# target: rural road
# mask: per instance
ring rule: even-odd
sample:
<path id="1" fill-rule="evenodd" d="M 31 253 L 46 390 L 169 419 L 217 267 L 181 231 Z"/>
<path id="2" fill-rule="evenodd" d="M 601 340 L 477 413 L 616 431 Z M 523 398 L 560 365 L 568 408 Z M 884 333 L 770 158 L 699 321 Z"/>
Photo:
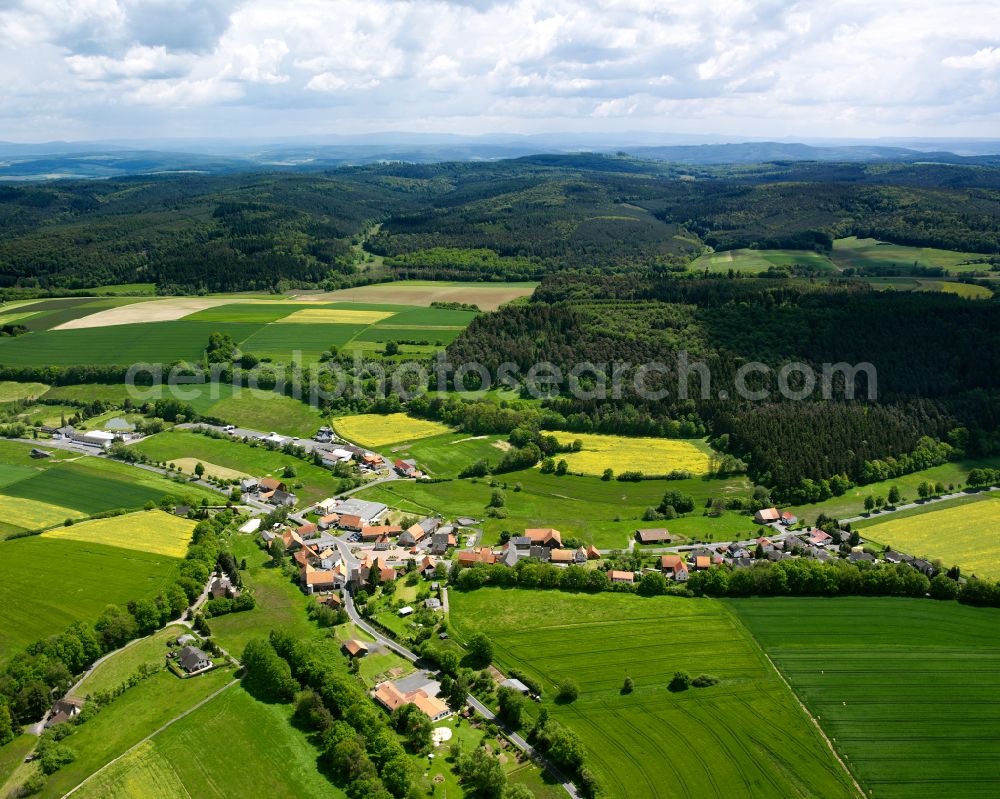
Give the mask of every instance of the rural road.
<path id="1" fill-rule="evenodd" d="M 515 746 L 548 771 L 558 780 L 572 799 L 581 799 L 573 783 L 567 779 L 545 758 L 521 736 L 509 728 L 494 714 L 492 710 L 469 693 L 467 697 L 468 704 L 485 718 L 500 727 Z M 371 636 L 380 644 L 390 649 L 413 663 L 419 660 L 418 656 L 409 650 L 382 634 L 363 620 L 357 610 L 349 592 L 344 592 L 345 609 L 352 622 Z"/>
<path id="2" fill-rule="evenodd" d="M 974 490 L 965 490 L 930 498 L 924 500 L 897 505 L 892 509 L 883 509 L 877 513 L 863 514 L 859 516 L 840 519 L 841 522 L 853 522 L 870 519 L 902 511 L 924 507 L 941 502 L 993 491 L 1000 491 L 1000 487 L 992 486 Z"/>

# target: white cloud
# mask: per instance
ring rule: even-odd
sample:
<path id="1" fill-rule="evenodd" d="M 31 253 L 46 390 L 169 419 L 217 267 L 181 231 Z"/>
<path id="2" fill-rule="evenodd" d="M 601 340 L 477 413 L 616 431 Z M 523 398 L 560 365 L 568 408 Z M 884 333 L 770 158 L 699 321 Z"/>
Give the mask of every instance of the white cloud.
<path id="1" fill-rule="evenodd" d="M 997 83 L 1000 51 L 988 34 L 1000 28 L 998 0 L 881 0 L 669 0 L 100 0 L 15 0 L 0 9 L 0 67 L 5 77 L 5 101 L 0 106 L 0 139 L 37 127 L 36 137 L 53 138 L 71 133 L 98 136 L 108 127 L 146 135 L 163 121 L 176 122 L 170 107 L 184 108 L 186 128 L 212 135 L 244 134 L 248 123 L 270 134 L 372 129 L 527 130 L 624 126 L 714 132 L 740 131 L 743 135 L 931 133 L 970 135 L 1000 129 Z"/>

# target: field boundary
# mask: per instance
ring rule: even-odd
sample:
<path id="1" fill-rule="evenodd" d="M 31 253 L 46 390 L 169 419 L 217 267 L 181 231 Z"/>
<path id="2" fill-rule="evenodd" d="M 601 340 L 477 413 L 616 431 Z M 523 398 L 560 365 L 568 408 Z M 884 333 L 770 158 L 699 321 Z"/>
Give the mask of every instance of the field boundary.
<path id="1" fill-rule="evenodd" d="M 733 610 L 726 606 L 725 610 L 728 615 L 732 617 L 734 624 L 746 634 L 795 700 L 801 710 L 813 725 L 833 756 L 847 775 L 858 796 L 864 799 L 868 796 L 852 772 L 841 757 L 818 721 L 808 709 L 759 641 Z"/>
<path id="2" fill-rule="evenodd" d="M 61 799 L 66 799 L 72 795 L 98 775 L 171 726 L 197 710 L 239 682 L 239 678 L 235 678 L 182 713 L 167 722 L 128 749 L 93 772 L 71 789 L 62 795 Z"/>

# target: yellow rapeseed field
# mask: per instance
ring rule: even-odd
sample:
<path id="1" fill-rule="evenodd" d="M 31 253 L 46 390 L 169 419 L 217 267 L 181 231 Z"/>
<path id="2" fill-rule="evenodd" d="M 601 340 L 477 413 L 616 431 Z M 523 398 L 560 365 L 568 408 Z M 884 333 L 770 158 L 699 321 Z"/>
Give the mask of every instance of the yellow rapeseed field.
<path id="1" fill-rule="evenodd" d="M 0 495 L 3 507 L 3 520 L 13 525 L 27 529 L 36 529 L 62 523 L 68 518 L 78 518 L 87 515 L 78 510 L 51 504 L 27 498 Z"/>
<path id="2" fill-rule="evenodd" d="M 609 467 L 617 474 L 626 471 L 639 471 L 649 475 L 663 475 L 675 470 L 685 470 L 697 475 L 708 473 L 709 455 L 705 451 L 689 441 L 684 440 L 653 438 L 642 438 L 554 431 L 542 431 L 547 435 L 553 435 L 562 443 L 570 443 L 579 439 L 583 445 L 582 451 L 557 455 L 556 460 L 566 459 L 570 472 L 589 474 L 601 474 Z"/>
<path id="3" fill-rule="evenodd" d="M 317 324 L 348 324 L 371 325 L 393 316 L 395 312 L 387 311 L 342 309 L 332 308 L 314 308 L 298 310 L 277 321 L 281 323 Z"/>
<path id="4" fill-rule="evenodd" d="M 333 427 L 340 436 L 359 445 L 372 448 L 384 447 L 391 444 L 402 443 L 452 432 L 450 428 L 438 422 L 414 418 L 404 413 L 395 413 L 386 415 L 372 414 L 364 414 L 342 417 L 333 421 Z"/>
<path id="5" fill-rule="evenodd" d="M 992 497 L 969 503 L 926 512 L 915 516 L 890 519 L 859 530 L 863 537 L 890 546 L 895 550 L 932 559 L 940 559 L 946 567 L 958 564 L 964 573 L 986 578 L 1000 578 L 1000 499 Z"/>
<path id="6" fill-rule="evenodd" d="M 42 536 L 57 537 L 64 539 L 112 546 L 180 558 L 184 557 L 196 523 L 191 520 L 178 517 L 160 510 L 138 512 L 110 518 L 88 521 L 46 532 Z"/>

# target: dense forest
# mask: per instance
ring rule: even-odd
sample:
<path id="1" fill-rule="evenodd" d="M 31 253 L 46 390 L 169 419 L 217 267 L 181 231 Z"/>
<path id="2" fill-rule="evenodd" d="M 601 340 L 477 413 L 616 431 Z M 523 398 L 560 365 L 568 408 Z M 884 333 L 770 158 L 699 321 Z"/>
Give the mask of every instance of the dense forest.
<path id="1" fill-rule="evenodd" d="M 684 166 L 620 156 L 582 154 L 538 156 L 502 161 L 425 164 L 388 163 L 303 174 L 172 175 L 34 184 L 0 184 L 0 288 L 59 292 L 108 284 L 153 283 L 163 293 L 346 285 L 399 278 L 495 280 L 540 278 L 559 271 L 584 269 L 599 274 L 650 269 L 680 271 L 708 245 L 720 249 L 745 246 L 826 249 L 833 237 L 855 234 L 903 244 L 929 245 L 990 255 L 1000 252 L 1000 168 L 982 165 L 798 162 L 732 166 Z M 359 245 L 385 262 L 366 256 Z"/>
<path id="2" fill-rule="evenodd" d="M 793 280 L 693 279 L 648 275 L 587 275 L 564 273 L 546 278 L 528 305 L 514 306 L 477 318 L 448 351 L 452 363 L 481 362 L 495 375 L 503 362 L 515 363 L 522 374 L 534 363 L 550 362 L 562 369 L 564 378 L 545 403 L 571 430 L 678 436 L 705 431 L 724 449 L 747 462 L 752 477 L 790 497 L 802 480 L 866 482 L 884 471 L 887 476 L 961 452 L 974 455 L 1000 450 L 1000 351 L 990 343 L 1000 340 L 1000 307 L 995 303 L 977 303 L 941 294 L 879 294 L 860 284 L 818 285 Z M 621 398 L 571 398 L 569 374 L 574 364 L 630 363 Z M 815 370 L 819 383 L 801 402 L 782 396 L 776 376 L 781 365 L 799 361 Z M 857 374 L 853 401 L 845 397 L 843 374 L 832 372 L 828 399 L 823 396 L 821 378 L 824 363 L 873 364 L 873 380 L 865 370 Z M 633 386 L 634 366 L 659 361 L 667 368 L 646 384 L 664 390 L 666 396 L 645 399 Z M 749 373 L 745 385 L 768 394 L 758 401 L 741 398 L 737 376 L 742 365 L 757 361 L 770 367 L 770 374 Z M 696 374 L 687 380 L 688 398 L 681 397 L 680 352 L 707 367 L 708 385 Z M 791 379 L 792 389 L 806 388 L 798 378 Z"/>

